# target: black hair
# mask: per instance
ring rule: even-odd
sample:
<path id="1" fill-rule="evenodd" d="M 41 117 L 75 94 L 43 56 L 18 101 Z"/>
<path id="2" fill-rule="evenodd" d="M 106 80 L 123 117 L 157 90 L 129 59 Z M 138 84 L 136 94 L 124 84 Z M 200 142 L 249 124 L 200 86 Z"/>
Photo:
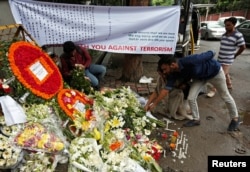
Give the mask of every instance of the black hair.
<path id="1" fill-rule="evenodd" d="M 160 58 L 160 60 L 158 62 L 158 69 L 161 69 L 161 66 L 164 64 L 171 65 L 171 64 L 176 62 L 176 59 L 173 55 L 169 56 L 171 55 L 164 57 Z"/>
<path id="2" fill-rule="evenodd" d="M 236 25 L 237 21 L 238 20 L 234 17 L 229 17 L 231 18 L 228 18 L 224 20 L 224 25 L 226 22 L 230 22 L 234 25 Z"/>
<path id="3" fill-rule="evenodd" d="M 171 58 L 174 56 L 171 54 L 159 54 L 157 55 L 161 58 L 159 59 L 167 58 Z M 157 71 L 162 73 L 163 72 L 161 68 L 161 64 L 160 66 L 159 63 L 161 61 L 158 61 Z"/>
<path id="4" fill-rule="evenodd" d="M 44 45 L 41 47 L 43 51 L 47 52 L 48 50 L 48 46 L 46 45 Z"/>
<path id="5" fill-rule="evenodd" d="M 65 43 L 64 41 L 63 47 L 63 51 L 68 54 L 70 54 L 72 51 L 76 49 L 76 48 L 75 44 L 71 41 L 66 41 Z"/>
<path id="6" fill-rule="evenodd" d="M 54 53 L 52 53 L 48 55 L 52 58 L 55 58 L 56 56 L 56 54 Z"/>

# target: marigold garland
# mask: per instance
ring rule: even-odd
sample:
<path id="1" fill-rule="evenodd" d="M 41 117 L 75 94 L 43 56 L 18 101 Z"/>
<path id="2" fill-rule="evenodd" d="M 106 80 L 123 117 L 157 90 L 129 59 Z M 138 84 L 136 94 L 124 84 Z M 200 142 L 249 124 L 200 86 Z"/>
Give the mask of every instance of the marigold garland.
<path id="1" fill-rule="evenodd" d="M 85 94 L 79 91 L 71 89 L 64 89 L 60 90 L 57 96 L 57 100 L 59 105 L 68 116 L 73 120 L 75 119 L 74 115 L 73 115 L 77 110 L 78 109 L 74 108 L 74 104 L 78 101 L 81 103 L 83 103 L 85 105 L 93 105 L 93 100 L 88 98 Z"/>
<path id="2" fill-rule="evenodd" d="M 12 44 L 9 49 L 8 59 L 10 64 L 11 69 L 13 73 L 22 84 L 34 94 L 45 99 L 50 99 L 63 88 L 63 80 L 60 72 L 58 68 L 51 58 L 49 57 L 47 53 L 43 52 L 42 49 L 28 42 L 23 41 L 19 41 Z M 47 73 L 45 77 L 40 81 L 32 72 L 30 68 L 33 64 L 37 63 L 38 62 Z"/>

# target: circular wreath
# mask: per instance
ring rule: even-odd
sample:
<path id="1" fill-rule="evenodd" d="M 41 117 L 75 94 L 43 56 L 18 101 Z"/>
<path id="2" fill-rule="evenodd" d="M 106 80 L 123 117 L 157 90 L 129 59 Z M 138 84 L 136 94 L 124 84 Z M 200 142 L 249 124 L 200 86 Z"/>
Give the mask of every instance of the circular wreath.
<path id="1" fill-rule="evenodd" d="M 8 58 L 10 65 L 11 69 L 16 77 L 22 84 L 34 94 L 45 99 L 49 99 L 53 97 L 57 92 L 63 88 L 63 80 L 60 72 L 58 68 L 51 58 L 49 57 L 47 53 L 43 52 L 41 48 L 34 45 L 28 42 L 23 41 L 19 41 L 12 44 L 9 49 Z"/>
<path id="2" fill-rule="evenodd" d="M 64 89 L 60 90 L 57 96 L 57 100 L 59 105 L 68 116 L 73 120 L 75 119 L 74 114 L 75 112 L 79 111 L 77 108 L 77 104 L 80 104 L 92 106 L 93 104 L 93 99 L 91 99 L 88 97 L 83 93 L 79 91 L 71 89 Z"/>

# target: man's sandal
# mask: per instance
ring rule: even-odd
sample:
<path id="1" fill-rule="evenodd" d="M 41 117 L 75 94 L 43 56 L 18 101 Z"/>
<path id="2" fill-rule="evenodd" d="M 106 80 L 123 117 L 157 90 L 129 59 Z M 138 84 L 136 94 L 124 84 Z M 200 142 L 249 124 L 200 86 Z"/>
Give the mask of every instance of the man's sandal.
<path id="1" fill-rule="evenodd" d="M 235 151 L 236 153 L 241 154 L 245 154 L 246 153 L 246 149 L 243 147 L 238 147 L 240 148 L 236 148 Z"/>

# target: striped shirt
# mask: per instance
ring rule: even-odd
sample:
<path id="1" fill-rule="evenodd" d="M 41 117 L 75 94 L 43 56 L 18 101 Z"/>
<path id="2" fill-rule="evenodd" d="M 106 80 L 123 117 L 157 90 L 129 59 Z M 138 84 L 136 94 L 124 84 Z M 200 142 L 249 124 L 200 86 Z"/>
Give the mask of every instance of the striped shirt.
<path id="1" fill-rule="evenodd" d="M 227 36 L 226 33 L 223 34 L 221 39 L 220 48 L 218 56 L 218 61 L 222 64 L 226 64 L 230 65 L 234 62 L 234 58 L 237 48 L 245 44 L 245 42 L 242 33 L 238 32 L 240 31 L 235 30 L 232 35 Z"/>

